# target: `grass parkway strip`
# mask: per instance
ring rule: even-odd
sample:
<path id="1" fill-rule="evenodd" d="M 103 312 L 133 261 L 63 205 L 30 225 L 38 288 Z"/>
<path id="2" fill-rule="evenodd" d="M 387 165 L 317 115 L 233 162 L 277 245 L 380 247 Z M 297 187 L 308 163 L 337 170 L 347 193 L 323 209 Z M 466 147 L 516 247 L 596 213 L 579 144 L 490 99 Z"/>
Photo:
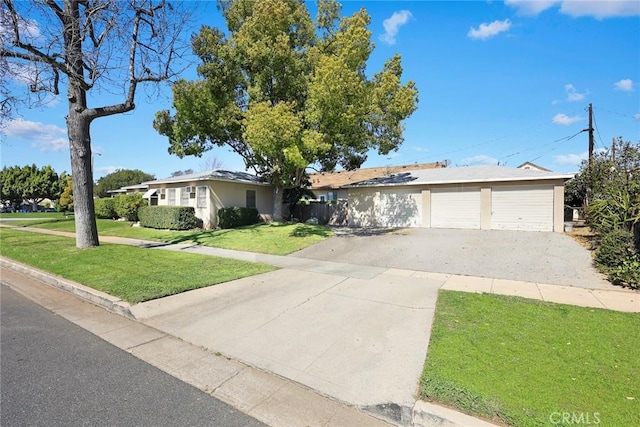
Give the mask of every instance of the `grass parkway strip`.
<path id="1" fill-rule="evenodd" d="M 73 238 L 25 232 L 8 229 L 0 229 L 0 255 L 58 275 L 120 298 L 132 304 L 141 302 L 238 279 L 275 270 L 275 267 L 231 259 L 192 254 L 153 250 L 121 245 L 105 244 L 89 249 L 77 249 Z"/>
<path id="2" fill-rule="evenodd" d="M 98 219 L 97 223 L 98 231 L 101 236 L 113 236 L 156 241 L 175 244 L 180 243 L 195 243 L 199 245 L 277 255 L 287 255 L 319 242 L 334 235 L 330 227 L 298 223 L 279 223 L 259 224 L 234 229 L 214 230 L 207 231 L 199 230 L 179 231 L 154 229 L 139 227 L 132 227 L 132 222 Z M 46 217 L 41 217 L 42 214 L 33 213 L 31 214 L 2 214 L 0 218 L 12 218 L 6 223 L 15 226 L 26 226 L 60 231 L 75 232 L 75 225 L 73 216 L 66 216 L 60 213 L 50 214 Z"/>
<path id="3" fill-rule="evenodd" d="M 440 290 L 428 353 L 421 381 L 420 397 L 455 406 L 466 412 L 520 427 L 570 424 L 612 426 L 640 426 L 640 314 L 555 304 L 515 297 Z"/>

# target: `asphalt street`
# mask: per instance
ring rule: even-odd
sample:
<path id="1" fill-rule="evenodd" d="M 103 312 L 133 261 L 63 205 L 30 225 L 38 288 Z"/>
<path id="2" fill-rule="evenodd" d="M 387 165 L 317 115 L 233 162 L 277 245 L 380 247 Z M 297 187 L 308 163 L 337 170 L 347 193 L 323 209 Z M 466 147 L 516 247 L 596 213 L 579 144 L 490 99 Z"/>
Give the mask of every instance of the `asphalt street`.
<path id="1" fill-rule="evenodd" d="M 5 426 L 165 426 L 259 426 L 263 424 L 203 392 L 182 382 L 26 299 L 6 286 L 2 285 L 0 302 L 1 346 L 1 411 L 0 425 Z"/>

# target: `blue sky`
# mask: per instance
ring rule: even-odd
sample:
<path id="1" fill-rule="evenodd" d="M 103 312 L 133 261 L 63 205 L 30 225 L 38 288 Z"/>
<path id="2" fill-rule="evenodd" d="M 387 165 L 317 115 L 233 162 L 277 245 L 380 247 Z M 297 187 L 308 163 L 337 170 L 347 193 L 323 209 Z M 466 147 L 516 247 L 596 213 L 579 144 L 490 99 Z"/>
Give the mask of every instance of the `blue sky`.
<path id="1" fill-rule="evenodd" d="M 349 1 L 343 3 L 343 14 L 350 14 L 364 6 L 372 17 L 370 28 L 376 46 L 367 70 L 371 75 L 379 70 L 386 59 L 397 53 L 402 54 L 405 79 L 415 81 L 420 93 L 418 109 L 405 123 L 405 142 L 398 151 L 382 157 L 372 152 L 364 167 L 450 160 L 452 166 L 497 164 L 515 167 L 528 160 L 557 172 L 575 172 L 587 154 L 588 140 L 586 131 L 568 139 L 588 126 L 586 106 L 593 103 L 596 130 L 595 137 L 597 150 L 610 145 L 613 137 L 640 142 L 640 1 L 520 1 Z M 95 120 L 92 126 L 95 180 L 117 169 L 140 169 L 161 179 L 175 171 L 189 169 L 200 172 L 214 157 L 228 169 L 244 170 L 243 160 L 225 148 L 217 148 L 200 158 L 190 157 L 180 159 L 167 153 L 168 141 L 152 128 L 155 111 L 169 108 L 171 104 L 170 90 L 165 86 L 159 93 L 139 91 L 134 112 Z M 63 95 L 45 107 L 19 110 L 20 117 L 5 127 L 0 146 L 3 166 L 32 164 L 51 165 L 59 172 L 71 170 L 65 127 L 66 104 Z M 224 23 L 213 3 L 201 2 L 201 23 L 220 27 Z M 109 100 L 106 94 L 97 94 L 90 97 L 90 106 L 99 106 Z M 185 72 L 185 77 L 194 78 L 196 72 L 192 69 Z M 315 3 L 307 3 L 312 11 Z"/>

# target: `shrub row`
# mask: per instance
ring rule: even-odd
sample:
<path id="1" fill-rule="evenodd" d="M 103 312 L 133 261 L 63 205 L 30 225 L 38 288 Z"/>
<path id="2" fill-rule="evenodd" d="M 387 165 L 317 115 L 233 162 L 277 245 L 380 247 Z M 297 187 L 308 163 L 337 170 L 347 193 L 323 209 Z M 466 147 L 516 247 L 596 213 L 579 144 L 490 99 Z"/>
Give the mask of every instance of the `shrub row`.
<path id="1" fill-rule="evenodd" d="M 195 211 L 193 207 L 179 206 L 143 206 L 138 211 L 138 215 L 141 226 L 151 228 L 160 229 L 183 230 L 188 230 L 201 227 L 201 221 L 195 215 Z"/>
<path id="2" fill-rule="evenodd" d="M 94 204 L 95 212 L 96 217 L 102 219 L 114 219 L 118 217 L 115 211 L 115 198 L 100 198 L 94 200 Z"/>
<path id="3" fill-rule="evenodd" d="M 137 212 L 140 207 L 145 206 L 147 202 L 142 197 L 141 193 L 134 193 L 130 194 L 121 194 L 113 198 L 103 198 L 94 200 L 95 214 L 97 218 L 107 219 L 124 218 L 129 221 L 138 221 L 138 217 Z"/>
<path id="4" fill-rule="evenodd" d="M 261 220 L 257 208 L 233 207 L 228 208 L 222 208 L 218 210 L 218 227 L 225 229 L 234 228 L 259 223 Z"/>
<path id="5" fill-rule="evenodd" d="M 595 260 L 596 264 L 601 271 L 608 275 L 610 281 L 615 284 L 628 286 L 636 289 L 640 288 L 640 254 L 637 249 L 632 232 L 621 229 L 614 229 L 601 235 L 599 245 L 595 253 Z"/>

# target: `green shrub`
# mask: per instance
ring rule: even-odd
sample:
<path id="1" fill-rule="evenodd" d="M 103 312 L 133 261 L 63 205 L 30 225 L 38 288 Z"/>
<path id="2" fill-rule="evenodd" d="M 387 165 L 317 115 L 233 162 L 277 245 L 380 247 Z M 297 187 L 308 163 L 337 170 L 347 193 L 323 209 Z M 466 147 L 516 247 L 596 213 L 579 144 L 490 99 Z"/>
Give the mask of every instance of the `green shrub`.
<path id="1" fill-rule="evenodd" d="M 640 289 L 640 255 L 635 255 L 635 256 L 625 259 L 617 266 L 610 268 L 608 272 L 609 280 L 613 283 L 619 285 L 625 285 L 635 289 Z"/>
<path id="2" fill-rule="evenodd" d="M 625 230 L 617 229 L 606 233 L 602 235 L 597 249 L 595 253 L 595 261 L 600 270 L 609 276 L 610 281 L 615 284 L 624 284 L 636 288 L 640 285 L 640 256 L 635 247 L 633 233 Z"/>
<path id="3" fill-rule="evenodd" d="M 261 220 L 257 208 L 231 207 L 228 208 L 222 208 L 218 210 L 218 227 L 225 229 L 234 228 L 259 223 Z"/>
<path id="4" fill-rule="evenodd" d="M 138 193 L 132 193 L 130 194 L 122 194 L 115 197 L 115 211 L 118 217 L 123 218 L 129 221 L 138 221 L 138 209 L 143 206 L 147 205 L 147 201 L 142 198 L 142 194 Z"/>
<path id="5" fill-rule="evenodd" d="M 115 209 L 115 198 L 100 198 L 94 200 L 94 204 L 95 212 L 96 217 L 102 219 L 113 219 L 117 217 Z"/>
<path id="6" fill-rule="evenodd" d="M 201 221 L 195 215 L 195 211 L 193 207 L 179 206 L 143 206 L 138 211 L 138 215 L 141 226 L 151 228 L 159 229 L 182 230 L 188 230 L 201 227 Z"/>

